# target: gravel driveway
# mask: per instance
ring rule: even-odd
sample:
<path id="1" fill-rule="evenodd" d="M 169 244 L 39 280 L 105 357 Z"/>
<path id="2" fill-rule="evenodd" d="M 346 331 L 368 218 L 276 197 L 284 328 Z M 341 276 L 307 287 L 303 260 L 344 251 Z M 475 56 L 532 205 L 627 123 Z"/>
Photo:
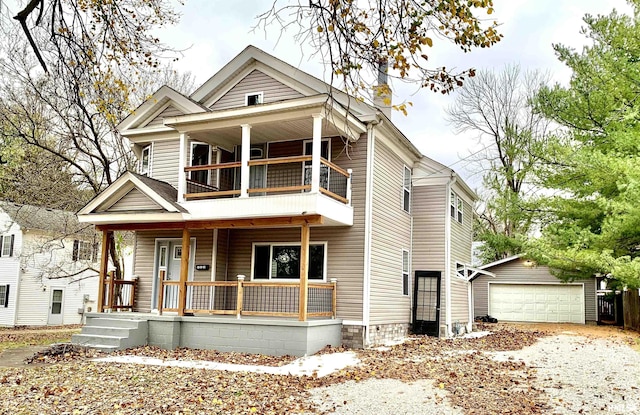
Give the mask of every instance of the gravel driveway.
<path id="1" fill-rule="evenodd" d="M 640 414 L 640 353 L 618 339 L 591 338 L 570 334 L 555 334 L 541 339 L 533 345 L 520 350 L 504 352 L 484 352 L 500 362 L 506 360 L 524 362 L 531 370 L 525 384 L 518 386 L 524 388 L 534 388 L 543 392 L 542 397 L 546 404 L 541 413 L 556 414 Z M 405 414 L 462 414 L 461 409 L 454 407 L 448 402 L 446 392 L 438 388 L 433 381 L 425 380 L 409 383 L 388 379 L 371 379 L 361 382 L 348 382 L 312 390 L 313 400 L 330 414 L 374 414 L 378 415 Z M 482 408 L 473 408 L 470 413 L 479 414 L 492 413 Z"/>

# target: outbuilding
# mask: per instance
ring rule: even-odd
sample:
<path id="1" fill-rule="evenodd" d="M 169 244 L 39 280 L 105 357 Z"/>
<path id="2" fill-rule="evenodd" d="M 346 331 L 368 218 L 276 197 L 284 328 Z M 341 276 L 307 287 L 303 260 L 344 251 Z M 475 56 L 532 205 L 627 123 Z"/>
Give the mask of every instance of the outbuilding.
<path id="1" fill-rule="evenodd" d="M 574 323 L 595 323 L 597 319 L 596 278 L 592 278 L 574 281 L 565 283 L 553 275 L 548 267 L 536 264 L 517 255 L 487 264 L 478 268 L 496 275 L 494 277 L 478 273 L 472 282 L 474 317 L 490 315 L 500 321 Z"/>

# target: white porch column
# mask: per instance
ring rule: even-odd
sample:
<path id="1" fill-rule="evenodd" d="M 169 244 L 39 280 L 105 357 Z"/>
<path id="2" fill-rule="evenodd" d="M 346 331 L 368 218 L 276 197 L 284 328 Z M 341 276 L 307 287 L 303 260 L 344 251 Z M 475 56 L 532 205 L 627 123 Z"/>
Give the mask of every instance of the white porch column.
<path id="1" fill-rule="evenodd" d="M 323 114 L 313 114 L 313 126 L 312 149 L 312 165 L 311 192 L 319 192 L 320 186 L 320 167 L 321 149 L 322 127 Z"/>
<path id="2" fill-rule="evenodd" d="M 184 195 L 186 192 L 186 175 L 185 171 L 187 154 L 188 154 L 188 135 L 185 133 L 180 133 L 179 157 L 178 172 L 178 195 L 177 202 L 184 202 Z"/>
<path id="3" fill-rule="evenodd" d="M 241 184 L 240 191 L 241 189 L 240 197 L 248 197 L 248 192 L 250 177 L 250 172 L 248 163 L 250 158 L 250 134 L 251 124 L 241 124 L 242 131 L 241 154 Z"/>

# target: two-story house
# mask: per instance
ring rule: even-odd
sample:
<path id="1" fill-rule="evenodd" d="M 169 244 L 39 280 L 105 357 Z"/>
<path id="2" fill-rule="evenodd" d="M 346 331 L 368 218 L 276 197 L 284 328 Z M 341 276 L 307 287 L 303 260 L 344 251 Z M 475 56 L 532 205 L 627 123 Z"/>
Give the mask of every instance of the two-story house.
<path id="1" fill-rule="evenodd" d="M 164 86 L 119 125 L 119 132 L 129 140 L 139 160 L 139 171 L 126 173 L 79 212 L 79 220 L 95 224 L 106 242 L 111 232 L 123 230 L 135 231 L 134 275 L 139 279 L 135 313 L 109 316 L 146 321 L 147 342 L 165 347 L 179 346 L 283 354 L 313 353 L 328 344 L 364 347 L 405 336 L 413 325 L 416 331 L 445 336 L 471 325 L 469 282 L 459 270 L 471 263 L 472 207 L 476 195 L 452 170 L 424 156 L 391 121 L 388 109 L 366 104 L 250 45 L 188 97 Z"/>
<path id="2" fill-rule="evenodd" d="M 97 267 L 97 241 L 93 226 L 78 223 L 75 213 L 26 205 L 2 202 L 0 206 L 0 326 L 49 325 L 79 324 L 83 322 L 83 314 L 97 305 L 98 273 L 87 268 Z"/>

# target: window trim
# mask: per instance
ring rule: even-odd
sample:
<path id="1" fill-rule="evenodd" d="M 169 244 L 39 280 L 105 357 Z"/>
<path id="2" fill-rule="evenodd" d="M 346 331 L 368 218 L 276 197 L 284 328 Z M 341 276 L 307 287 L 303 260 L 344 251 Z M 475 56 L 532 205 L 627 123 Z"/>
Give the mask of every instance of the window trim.
<path id="1" fill-rule="evenodd" d="M 453 219 L 459 223 L 463 224 L 463 217 L 464 203 L 463 199 L 452 190 L 451 189 L 450 196 L 450 215 Z"/>
<path id="2" fill-rule="evenodd" d="M 412 170 L 408 166 L 404 165 L 403 173 L 402 192 L 402 208 L 406 213 L 411 213 L 411 190 Z M 405 206 L 405 194 L 407 194 L 408 198 Z M 409 184 L 407 188 L 407 174 L 408 173 Z"/>
<path id="3" fill-rule="evenodd" d="M 3 291 L 0 295 L 0 307 L 8 308 L 9 300 L 9 294 L 10 290 L 9 289 L 10 285 L 8 284 L 2 284 L 4 285 L 0 285 L 0 289 L 4 289 L 1 291 Z"/>
<path id="4" fill-rule="evenodd" d="M 142 148 L 141 155 L 139 162 L 139 168 L 138 170 L 139 174 L 144 175 L 151 177 L 152 165 L 152 156 L 153 142 L 152 144 L 147 145 Z M 144 155 L 146 151 L 148 154 L 148 160 L 147 165 L 145 170 L 144 161 Z"/>
<path id="5" fill-rule="evenodd" d="M 411 258 L 409 250 L 402 248 L 402 259 L 401 257 L 402 264 L 401 266 L 402 270 L 402 296 L 410 296 L 410 285 L 411 263 Z M 406 255 L 406 263 L 407 267 L 405 271 L 405 253 Z M 406 285 L 405 283 L 406 280 Z"/>
<path id="6" fill-rule="evenodd" d="M 0 236 L 0 257 L 6 258 L 14 256 L 14 252 L 15 234 L 12 234 L 8 235 L 4 235 Z M 8 246 L 9 250 L 8 255 L 5 255 L 5 243 L 8 243 Z"/>
<path id="7" fill-rule="evenodd" d="M 245 106 L 251 106 L 260 105 L 264 103 L 264 93 L 265 92 L 262 91 L 258 92 L 253 92 L 245 93 Z M 251 97 L 252 96 L 259 96 L 258 100 L 259 102 L 255 104 L 249 105 L 249 97 Z"/>
<path id="8" fill-rule="evenodd" d="M 75 262 L 80 261 L 84 261 L 95 262 L 97 255 L 94 254 L 96 250 L 95 245 L 91 242 L 79 239 L 75 239 L 73 242 L 72 259 Z"/>
<path id="9" fill-rule="evenodd" d="M 269 256 L 271 261 L 274 246 L 301 246 L 301 242 L 253 242 L 251 252 L 251 262 L 250 281 L 259 282 L 271 283 L 275 281 L 288 282 L 299 282 L 301 278 L 279 278 L 271 276 L 271 267 L 269 267 L 269 274 L 268 278 L 255 278 L 254 272 L 255 266 L 255 246 L 269 246 L 270 248 Z M 317 282 L 324 282 L 328 281 L 327 275 L 328 267 L 327 269 L 328 250 L 328 241 L 310 241 L 308 246 L 317 245 L 324 245 L 323 270 L 323 279 L 308 279 L 308 281 Z"/>

